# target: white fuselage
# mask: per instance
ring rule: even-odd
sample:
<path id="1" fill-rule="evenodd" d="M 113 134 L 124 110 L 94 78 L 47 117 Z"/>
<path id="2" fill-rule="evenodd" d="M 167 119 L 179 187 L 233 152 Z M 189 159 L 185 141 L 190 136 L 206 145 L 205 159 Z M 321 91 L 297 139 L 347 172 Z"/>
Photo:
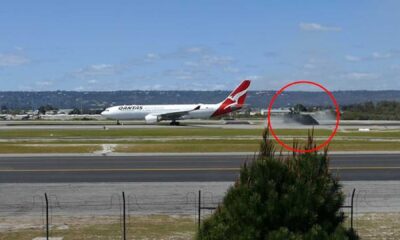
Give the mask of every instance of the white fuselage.
<path id="1" fill-rule="evenodd" d="M 207 119 L 214 116 L 220 116 L 242 108 L 247 94 L 247 90 L 250 85 L 250 80 L 244 80 L 220 103 L 216 104 L 176 104 L 154 105 L 125 105 L 110 107 L 101 113 L 105 118 L 120 120 L 144 120 L 148 123 L 156 123 L 165 120 L 172 120 L 171 124 L 173 125 L 177 124 L 176 120 L 187 119 Z"/>
<path id="2" fill-rule="evenodd" d="M 172 112 L 182 112 L 187 111 L 187 114 L 185 114 L 176 118 L 172 116 L 170 118 L 160 119 L 158 120 L 167 120 L 190 119 L 209 119 L 218 108 L 220 104 L 177 104 L 175 105 L 124 105 L 111 107 L 102 112 L 103 116 L 110 119 L 123 120 L 145 120 L 147 121 L 146 117 L 151 116 L 156 116 Z M 191 111 L 196 108 L 198 108 L 194 111 Z"/>

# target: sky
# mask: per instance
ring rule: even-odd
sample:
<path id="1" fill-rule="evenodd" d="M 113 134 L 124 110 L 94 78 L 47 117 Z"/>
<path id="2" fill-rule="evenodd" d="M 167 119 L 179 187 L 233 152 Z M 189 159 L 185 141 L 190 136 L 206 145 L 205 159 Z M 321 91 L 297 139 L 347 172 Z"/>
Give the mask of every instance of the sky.
<path id="1" fill-rule="evenodd" d="M 31 1 L 3 0 L 0 12 L 0 91 L 34 91 L 57 90 L 92 91 L 130 90 L 230 90 L 243 79 L 252 79 L 252 90 L 277 90 L 289 82 L 302 79 L 318 82 L 330 90 L 400 90 L 400 1 L 381 0 L 295 1 L 244 1 L 226 0 L 179 1 L 173 0 L 114 1 L 43 0 Z"/>

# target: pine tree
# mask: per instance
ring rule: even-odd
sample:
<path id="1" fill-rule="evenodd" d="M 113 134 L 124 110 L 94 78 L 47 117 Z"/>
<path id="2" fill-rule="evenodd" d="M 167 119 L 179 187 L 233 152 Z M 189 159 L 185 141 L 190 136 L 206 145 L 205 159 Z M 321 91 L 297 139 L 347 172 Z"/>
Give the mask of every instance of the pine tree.
<path id="1" fill-rule="evenodd" d="M 252 240 L 259 239 L 284 240 L 313 239 L 317 240 L 332 239 L 358 239 L 356 234 L 346 229 L 343 223 L 345 218 L 340 209 L 344 201 L 344 195 L 341 190 L 341 186 L 338 181 L 329 171 L 329 161 L 327 149 L 322 153 L 317 152 L 300 154 L 294 153 L 289 155 L 275 154 L 275 146 L 268 136 L 268 131 L 265 131 L 258 156 L 251 162 L 242 166 L 238 180 L 228 191 L 222 202 L 213 215 L 203 222 L 197 238 L 202 240 L 231 239 L 247 239 Z M 309 149 L 315 146 L 311 132 L 305 149 Z"/>

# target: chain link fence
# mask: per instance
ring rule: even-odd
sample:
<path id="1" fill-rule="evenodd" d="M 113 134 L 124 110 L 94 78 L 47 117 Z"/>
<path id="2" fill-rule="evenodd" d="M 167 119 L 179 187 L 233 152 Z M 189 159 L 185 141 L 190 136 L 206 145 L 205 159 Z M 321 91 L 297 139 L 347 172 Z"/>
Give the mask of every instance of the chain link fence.
<path id="1" fill-rule="evenodd" d="M 64 239 L 90 239 L 94 233 L 110 237 L 105 239 L 131 239 L 149 234 L 157 240 L 158 233 L 174 232 L 174 239 L 190 239 L 195 233 L 202 219 L 210 215 L 221 202 L 226 191 L 232 183 L 204 183 L 195 186 L 199 187 L 191 192 L 195 184 L 149 183 L 144 185 L 133 184 L 131 189 L 119 192 L 114 191 L 116 185 L 105 185 L 100 189 L 89 185 L 71 190 L 70 188 L 63 188 L 45 194 L 32 187 L 25 188 L 26 195 L 18 191 L 22 189 L 14 189 L 15 193 L 8 189 L 10 195 L 16 196 L 7 196 L 6 188 L 0 189 L 0 239 L 34 239 L 36 237 L 73 236 L 72 234 L 80 234 L 82 238 L 69 237 Z M 363 214 L 371 212 L 400 212 L 400 194 L 397 183 L 372 183 L 364 182 L 355 184 L 344 184 L 344 191 L 346 198 L 342 210 L 348 217 L 348 227 L 358 228 L 357 216 Z M 23 237 L 19 238 L 9 234 L 14 232 L 31 238 Z M 179 235 L 180 228 L 187 235 Z M 350 221 L 352 212 L 355 216 L 354 221 Z M 352 186 L 358 187 L 354 194 Z M 12 238 L 7 238 L 2 236 L 13 236 Z M 102 193 L 96 194 L 96 190 Z"/>

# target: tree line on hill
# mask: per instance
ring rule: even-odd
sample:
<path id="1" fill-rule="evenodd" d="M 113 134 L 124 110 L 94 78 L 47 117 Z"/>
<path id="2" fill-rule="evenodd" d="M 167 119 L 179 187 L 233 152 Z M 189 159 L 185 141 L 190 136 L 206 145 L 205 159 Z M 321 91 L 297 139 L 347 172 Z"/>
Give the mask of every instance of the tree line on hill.
<path id="1" fill-rule="evenodd" d="M 134 91 L 108 91 L 100 92 L 90 91 L 86 92 L 68 91 L 19 92 L 0 92 L 0 106 L 5 106 L 9 109 L 16 110 L 28 110 L 37 109 L 48 104 L 61 109 L 71 109 L 76 107 L 80 109 L 100 109 L 114 105 L 133 104 L 172 104 L 191 103 L 195 104 L 202 103 L 216 103 L 220 102 L 227 97 L 231 91 Z M 377 102 L 382 101 L 400 101 L 400 91 L 392 90 L 394 91 L 334 91 L 333 94 L 337 100 L 340 106 L 363 103 L 369 101 Z M 332 103 L 329 97 L 323 92 L 289 91 L 281 94 L 274 104 L 275 108 L 288 107 L 292 107 L 297 104 L 302 104 L 305 106 L 314 106 L 317 102 L 319 106 L 331 106 Z M 269 102 L 274 95 L 276 91 L 249 91 L 246 103 L 253 108 L 264 109 L 268 107 Z"/>
<path id="2" fill-rule="evenodd" d="M 114 105 L 118 105 L 134 103 L 141 104 L 165 104 L 198 103 L 218 102 L 225 97 L 230 92 L 224 91 L 130 91 L 108 92 L 89 92 L 85 93 L 81 92 L 55 91 L 57 92 L 0 92 L 0 109 L 2 114 L 19 114 L 31 110 L 39 110 L 39 113 L 43 114 L 47 111 L 61 109 L 73 109 L 72 114 L 98 114 L 107 107 Z M 338 101 L 341 108 L 343 120 L 400 120 L 400 91 L 340 91 L 335 93 L 335 96 Z M 322 93 L 298 92 L 288 92 L 277 100 L 273 107 L 277 108 L 280 107 L 291 108 L 297 111 L 313 111 L 326 108 L 332 108 L 332 104 L 330 99 Z M 274 91 L 250 91 L 246 104 L 252 109 L 266 109 L 268 101 L 273 95 Z M 365 99 L 370 94 L 369 99 L 373 99 L 376 101 L 364 101 L 360 103 L 359 101 Z M 391 100 L 379 100 L 384 99 L 384 94 L 387 94 L 386 98 Z M 250 112 L 250 108 L 246 111 Z M 354 99 L 350 100 L 352 96 Z"/>
<path id="3" fill-rule="evenodd" d="M 363 103 L 344 106 L 342 108 L 342 119 L 345 120 L 400 120 L 400 102 L 394 101 L 383 101 L 375 103 L 371 101 Z"/>

